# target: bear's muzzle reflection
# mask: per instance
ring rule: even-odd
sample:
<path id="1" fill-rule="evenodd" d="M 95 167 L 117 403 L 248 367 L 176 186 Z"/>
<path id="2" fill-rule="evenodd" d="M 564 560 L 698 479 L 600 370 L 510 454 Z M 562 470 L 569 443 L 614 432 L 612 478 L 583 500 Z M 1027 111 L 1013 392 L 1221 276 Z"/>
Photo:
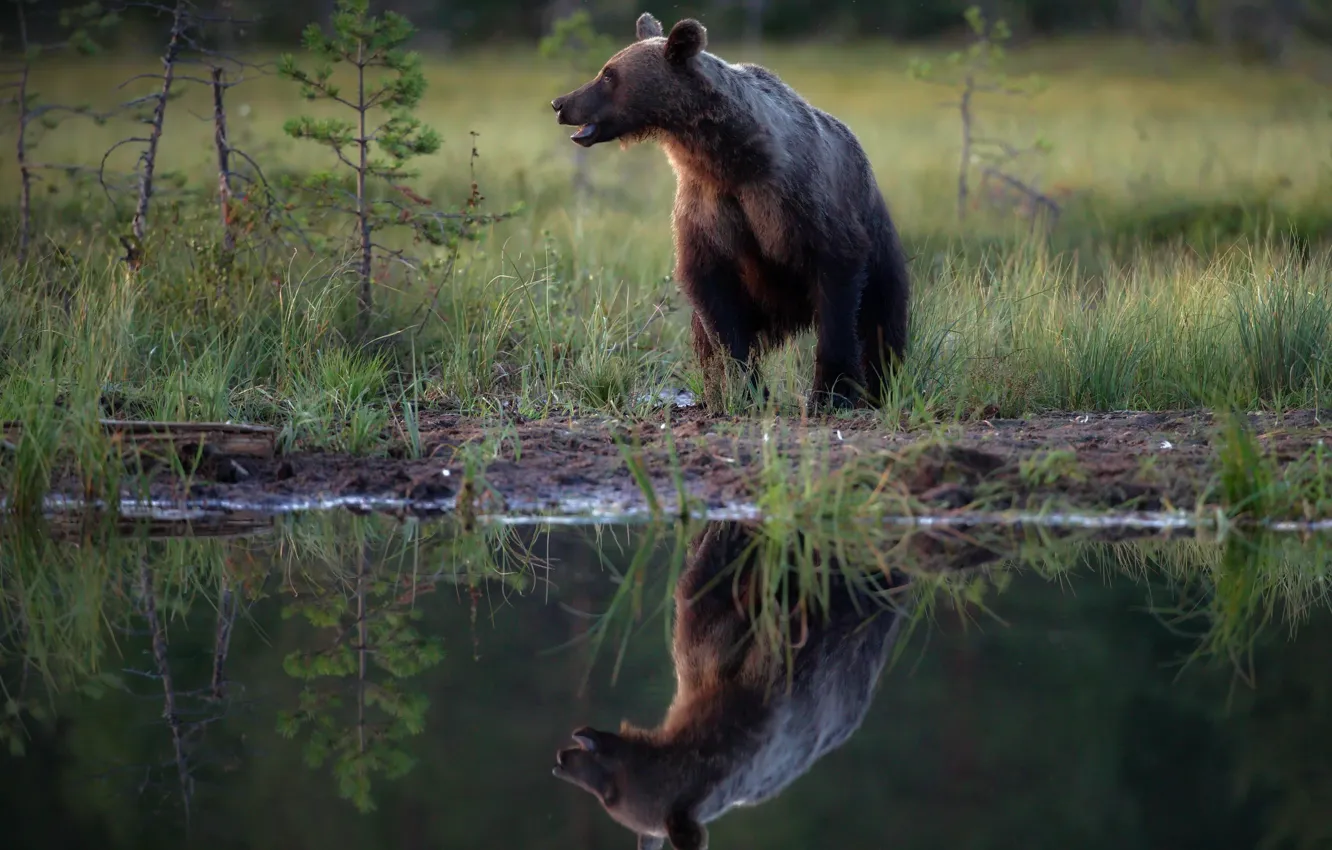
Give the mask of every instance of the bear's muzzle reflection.
<path id="1" fill-rule="evenodd" d="M 758 570 L 755 525 L 739 522 L 713 522 L 691 542 L 689 556 L 674 593 L 676 609 L 672 645 L 677 690 L 664 720 L 655 728 L 638 728 L 624 721 L 618 733 L 583 727 L 572 733 L 575 746 L 558 751 L 553 775 L 594 795 L 613 819 L 636 833 L 640 850 L 659 850 L 668 838 L 675 850 L 704 850 L 709 842 L 706 825 L 734 807 L 757 805 L 776 796 L 830 751 L 842 745 L 862 723 L 906 612 L 908 579 L 897 571 L 855 570 L 853 583 L 835 558 L 813 554 L 817 590 L 799 602 L 795 588 L 772 590 L 772 557 Z M 792 571 L 794 554 L 805 549 L 798 540 L 779 563 Z M 782 623 L 780 641 L 772 633 L 771 624 Z"/>

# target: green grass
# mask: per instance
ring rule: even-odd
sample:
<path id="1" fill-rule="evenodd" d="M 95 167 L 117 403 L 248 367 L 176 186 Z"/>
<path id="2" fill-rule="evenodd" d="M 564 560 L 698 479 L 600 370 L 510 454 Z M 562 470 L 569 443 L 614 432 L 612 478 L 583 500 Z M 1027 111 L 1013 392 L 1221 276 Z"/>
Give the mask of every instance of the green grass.
<path id="1" fill-rule="evenodd" d="M 348 250 L 242 255 L 231 270 L 219 266 L 211 136 L 205 91 L 191 87 L 169 107 L 161 164 L 186 190 L 163 189 L 151 215 L 147 266 L 133 279 L 116 263 L 128 199 L 51 180 L 55 194 L 39 195 L 36 257 L 18 269 L 11 245 L 0 246 L 6 302 L 0 313 L 0 417 L 32 425 L 3 467 L 11 492 L 22 475 L 41 480 L 58 452 L 82 444 L 89 470 L 105 468 L 105 448 L 78 438 L 101 413 L 148 418 L 240 420 L 278 425 L 284 447 L 375 454 L 412 441 L 412 417 L 431 407 L 482 417 L 646 413 L 644 396 L 669 387 L 702 388 L 688 345 L 688 308 L 670 280 L 672 175 L 659 150 L 606 147 L 590 155 L 595 194 L 579 212 L 569 187 L 573 147 L 551 117 L 548 100 L 577 81 L 557 69 L 506 51 L 429 60 L 422 117 L 445 136 L 445 150 L 425 163 L 418 186 L 447 207 L 466 196 L 472 131 L 479 131 L 476 177 L 492 211 L 522 203 L 523 214 L 493 226 L 437 279 L 381 284 L 370 339 L 354 339 L 355 288 Z M 911 351 L 894 410 L 927 419 L 1064 410 L 1326 407 L 1332 399 L 1332 249 L 1327 245 L 1332 127 L 1325 91 L 1297 73 L 1243 70 L 1196 51 L 1156 52 L 1121 43 L 1039 45 L 1014 60 L 1051 78 L 1050 88 L 1034 101 L 994 112 L 993 131 L 1052 140 L 1043 186 L 1067 200 L 1065 216 L 1047 238 L 1022 221 L 976 215 L 956 221 L 953 186 L 959 137 L 956 113 L 939 106 L 942 90 L 907 79 L 906 62 L 925 48 L 768 49 L 762 58 L 816 104 L 846 120 L 864 143 L 914 258 Z M 304 107 L 293 85 L 261 76 L 229 92 L 232 143 L 256 156 L 270 175 L 328 167 L 317 148 L 284 139 L 281 122 Z M 152 67 L 155 60 L 107 57 L 38 69 L 36 87 L 53 100 L 108 104 L 115 92 L 89 88 L 89 79 L 116 81 Z M 94 165 L 128 125 L 71 122 L 39 141 L 39 160 Z M 795 413 L 813 370 L 809 336 L 771 356 L 765 370 L 779 415 Z M 125 148 L 108 161 L 115 173 L 129 169 L 134 154 Z M 16 186 L 11 160 L 0 167 L 0 192 Z M 731 412 L 758 412 L 738 395 L 727 402 Z M 0 212 L 9 233 L 13 208 Z"/>

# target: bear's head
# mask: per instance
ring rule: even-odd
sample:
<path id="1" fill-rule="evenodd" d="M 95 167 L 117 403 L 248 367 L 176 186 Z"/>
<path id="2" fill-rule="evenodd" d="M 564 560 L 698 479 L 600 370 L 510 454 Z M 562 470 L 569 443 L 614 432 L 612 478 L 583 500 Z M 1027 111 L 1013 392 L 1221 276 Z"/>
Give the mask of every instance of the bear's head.
<path id="1" fill-rule="evenodd" d="M 619 734 L 582 727 L 571 734 L 578 746 L 558 751 L 553 775 L 592 794 L 612 818 L 638 835 L 639 850 L 659 850 L 668 837 L 676 850 L 707 850 L 707 831 L 681 803 L 689 797 L 690 771 L 669 749 L 654 743 L 648 735 L 626 725 Z"/>
<path id="2" fill-rule="evenodd" d="M 697 72 L 696 64 L 707 43 L 706 29 L 695 19 L 680 20 L 665 36 L 661 25 L 651 14 L 644 13 L 638 18 L 636 28 L 637 40 L 611 57 L 592 81 L 569 93 L 554 99 L 551 103 L 560 124 L 580 127 L 570 138 L 584 147 L 615 140 L 628 141 L 650 137 L 655 132 L 677 126 L 701 110 L 700 101 L 706 91 L 706 82 Z"/>

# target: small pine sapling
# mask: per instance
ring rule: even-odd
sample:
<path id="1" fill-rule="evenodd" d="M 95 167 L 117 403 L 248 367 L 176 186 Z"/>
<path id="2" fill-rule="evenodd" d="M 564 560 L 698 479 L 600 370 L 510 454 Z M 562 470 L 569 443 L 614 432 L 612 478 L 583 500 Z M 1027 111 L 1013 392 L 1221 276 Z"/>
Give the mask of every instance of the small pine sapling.
<path id="1" fill-rule="evenodd" d="M 965 217 L 971 195 L 970 178 L 973 171 L 978 172 L 983 190 L 998 183 L 996 195 L 1017 194 L 1022 209 L 1058 216 L 1060 207 L 1054 200 L 1037 189 L 1034 181 L 1021 178 L 1014 171 L 1018 161 L 1051 151 L 1051 144 L 1040 138 L 1030 145 L 1019 147 L 999 137 L 982 134 L 978 129 L 977 100 L 980 95 L 1033 96 L 1044 87 L 1043 81 L 1035 75 L 1013 80 L 1001 70 L 1006 54 L 1003 44 L 1011 38 L 1011 31 L 1003 19 L 987 22 L 981 8 L 973 5 L 963 14 L 975 38 L 967 50 L 951 53 L 945 62 L 952 73 L 940 76 L 928 61 L 913 60 L 908 71 L 914 79 L 960 88 L 958 101 L 948 104 L 959 109 L 962 128 L 962 145 L 957 186 L 958 219 Z"/>
<path id="2" fill-rule="evenodd" d="M 329 100 L 351 111 L 354 119 L 296 117 L 286 122 L 284 129 L 290 137 L 317 142 L 329 148 L 351 179 L 342 179 L 333 172 L 320 172 L 301 180 L 297 188 L 308 196 L 317 209 L 352 215 L 355 219 L 359 289 L 358 333 L 368 329 L 373 307 L 374 257 L 378 254 L 401 262 L 409 269 L 418 269 L 405 259 L 404 253 L 376 241 L 376 232 L 398 224 L 412 228 L 414 241 L 456 248 L 459 240 L 475 238 L 475 225 L 508 215 L 480 215 L 475 209 L 481 198 L 474 183 L 465 209 L 457 214 L 426 211 L 431 202 L 404 184 L 418 173 L 406 165 L 411 159 L 435 153 L 441 146 L 441 136 L 412 115 L 427 88 L 419 54 L 402 48 L 415 31 L 406 17 L 393 12 L 371 17 L 367 0 L 337 0 L 330 36 L 316 23 L 304 30 L 304 46 L 318 64 L 311 70 L 303 69 L 289 53 L 279 61 L 279 75 L 300 83 L 302 96 L 309 101 Z M 348 64 L 354 72 L 353 88 L 346 92 L 333 79 L 335 65 Z M 376 68 L 394 72 L 375 83 L 368 78 Z M 372 180 L 393 191 L 372 194 Z"/>

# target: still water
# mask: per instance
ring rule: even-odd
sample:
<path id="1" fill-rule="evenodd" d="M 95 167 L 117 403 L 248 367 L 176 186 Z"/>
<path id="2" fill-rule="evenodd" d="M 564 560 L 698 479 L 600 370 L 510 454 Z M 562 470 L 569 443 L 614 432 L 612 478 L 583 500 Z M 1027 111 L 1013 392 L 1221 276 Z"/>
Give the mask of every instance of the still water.
<path id="1" fill-rule="evenodd" d="M 6 848 L 634 848 L 637 843 L 726 848 L 1232 848 L 1332 846 L 1332 629 L 1324 581 L 1332 568 L 1332 539 L 1053 538 L 1020 529 L 932 532 L 775 529 L 749 525 L 458 528 L 457 524 L 331 513 L 233 522 L 189 537 L 169 528 L 7 530 L 0 537 L 3 699 L 0 811 Z"/>

